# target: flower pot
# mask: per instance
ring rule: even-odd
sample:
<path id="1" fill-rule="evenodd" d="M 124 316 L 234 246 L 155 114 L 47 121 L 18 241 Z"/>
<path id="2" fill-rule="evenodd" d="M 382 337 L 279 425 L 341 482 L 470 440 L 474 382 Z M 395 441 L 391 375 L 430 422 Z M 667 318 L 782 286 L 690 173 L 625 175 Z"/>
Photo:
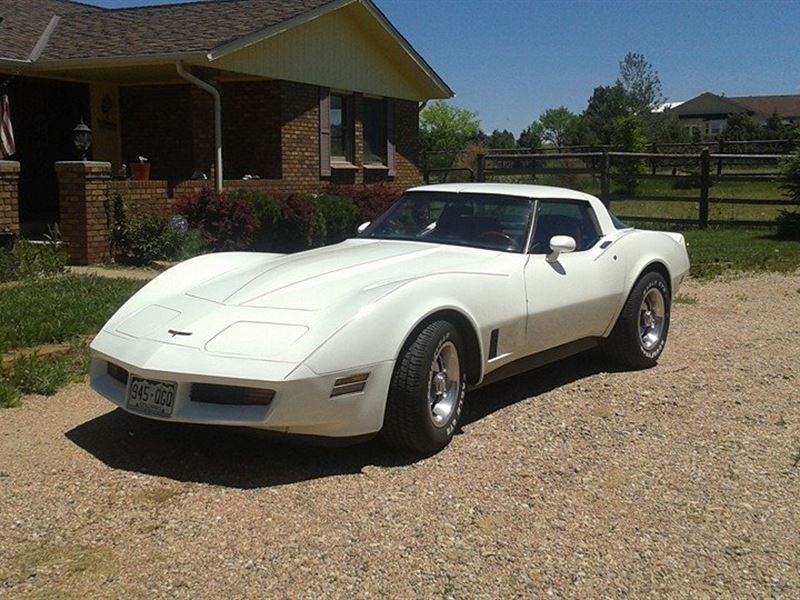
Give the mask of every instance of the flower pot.
<path id="1" fill-rule="evenodd" d="M 139 181 L 148 181 L 150 178 L 150 168 L 151 166 L 149 162 L 134 162 L 129 164 L 132 179 Z"/>

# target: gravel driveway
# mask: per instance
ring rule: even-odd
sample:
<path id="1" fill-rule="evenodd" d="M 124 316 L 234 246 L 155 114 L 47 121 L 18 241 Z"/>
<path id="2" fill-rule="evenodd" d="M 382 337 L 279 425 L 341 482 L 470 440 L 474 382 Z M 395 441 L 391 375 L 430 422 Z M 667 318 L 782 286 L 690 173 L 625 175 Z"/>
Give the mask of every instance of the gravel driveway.
<path id="1" fill-rule="evenodd" d="M 107 597 L 510 597 L 800 597 L 800 466 L 792 466 L 800 445 L 800 276 L 761 275 L 724 282 L 688 283 L 675 307 L 670 341 L 659 367 L 643 372 L 610 372 L 600 358 L 580 356 L 469 394 L 464 431 L 439 455 L 419 462 L 389 453 L 376 443 L 345 449 L 316 448 L 267 439 L 263 434 L 148 422 L 113 409 L 84 385 L 74 385 L 51 399 L 26 398 L 22 407 L 0 411 L 0 595 Z"/>

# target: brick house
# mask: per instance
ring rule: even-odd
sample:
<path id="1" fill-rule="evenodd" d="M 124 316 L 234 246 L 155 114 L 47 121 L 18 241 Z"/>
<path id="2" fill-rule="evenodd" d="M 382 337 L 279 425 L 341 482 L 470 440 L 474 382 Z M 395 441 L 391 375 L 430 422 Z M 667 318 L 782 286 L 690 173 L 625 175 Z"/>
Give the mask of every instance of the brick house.
<path id="1" fill-rule="evenodd" d="M 136 202 L 163 211 L 178 194 L 201 185 L 256 188 L 277 192 L 320 190 L 329 183 L 383 183 L 405 189 L 419 181 L 417 134 L 420 102 L 453 96 L 452 91 L 370 0 L 219 0 L 123 9 L 105 9 L 66 0 L 0 0 L 0 95 L 8 94 L 18 153 L 0 167 L 0 229 L 10 224 L 17 202 L 23 233 L 66 218 L 71 224 L 77 217 L 64 207 L 64 195 L 120 189 Z M 83 119 L 93 129 L 93 143 L 87 165 L 54 167 L 56 162 L 76 160 L 71 131 Z M 148 157 L 151 167 L 150 181 L 123 180 L 122 168 L 141 157 Z M 92 209 L 81 209 L 82 236 L 86 237 Z M 18 197 L 9 191 L 18 176 Z M 96 177 L 100 184 L 85 183 Z"/>

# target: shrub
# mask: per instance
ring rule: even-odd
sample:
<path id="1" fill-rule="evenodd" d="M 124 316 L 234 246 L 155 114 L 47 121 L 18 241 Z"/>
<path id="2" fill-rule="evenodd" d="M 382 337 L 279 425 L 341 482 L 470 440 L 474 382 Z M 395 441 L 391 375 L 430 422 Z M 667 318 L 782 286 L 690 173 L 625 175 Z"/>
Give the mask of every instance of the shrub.
<path id="1" fill-rule="evenodd" d="M 332 196 L 349 198 L 358 210 L 358 222 L 371 221 L 384 212 L 399 199 L 401 192 L 381 184 L 365 186 L 347 185 L 330 185 L 326 193 Z"/>
<path id="2" fill-rule="evenodd" d="M 204 188 L 198 192 L 179 199 L 176 205 L 178 211 L 186 217 L 191 227 L 196 228 L 201 232 L 209 249 L 219 251 L 240 250 L 249 248 L 259 227 L 258 219 L 253 203 L 241 198 L 217 192 L 208 188 Z"/>
<path id="3" fill-rule="evenodd" d="M 112 223 L 110 235 L 112 255 L 117 262 L 133 265 L 147 265 L 157 260 L 182 260 L 202 253 L 205 249 L 205 242 L 199 231 L 192 231 L 181 233 L 174 230 L 168 219 L 157 215 L 146 213 L 129 218 L 126 204 L 123 197 L 117 193 L 106 201 L 106 212 Z"/>
<path id="4" fill-rule="evenodd" d="M 800 202 L 800 149 L 793 155 L 782 163 L 780 173 L 780 187 L 784 190 L 784 194 L 791 199 Z"/>
<path id="5" fill-rule="evenodd" d="M 117 235 L 114 243 L 115 253 L 115 259 L 124 264 L 137 265 L 147 265 L 158 260 L 171 260 L 177 257 L 181 248 L 183 235 L 173 230 L 166 218 L 154 215 L 145 214 L 131 218 L 124 226 L 116 230 Z"/>
<path id="6" fill-rule="evenodd" d="M 281 252 L 295 252 L 322 245 L 324 241 L 325 230 L 321 215 L 310 194 L 290 194 L 280 200 L 280 218 L 274 223 L 269 248 L 271 250 Z"/>
<path id="7" fill-rule="evenodd" d="M 324 194 L 320 194 L 312 198 L 319 216 L 319 220 L 323 228 L 322 237 L 326 245 L 338 243 L 354 235 L 358 224 L 358 211 L 352 199 Z"/>
<path id="8" fill-rule="evenodd" d="M 258 223 L 258 228 L 254 236 L 252 245 L 253 249 L 261 251 L 275 251 L 274 244 L 275 227 L 281 217 L 281 209 L 279 200 L 263 192 L 256 190 L 236 190 L 229 195 L 238 201 L 250 203 L 253 207 Z"/>
<path id="9" fill-rule="evenodd" d="M 0 408 L 11 408 L 16 406 L 19 404 L 20 394 L 16 387 L 10 383 L 1 379 L 0 380 Z"/>
<path id="10" fill-rule="evenodd" d="M 206 253 L 208 249 L 203 233 L 196 229 L 190 229 L 180 237 L 180 245 L 176 254 L 173 258 L 180 261 L 186 260 Z"/>
<path id="11" fill-rule="evenodd" d="M 796 212 L 781 210 L 776 220 L 777 228 L 776 234 L 779 239 L 788 240 L 795 240 L 800 241 L 800 212 Z"/>
<path id="12" fill-rule="evenodd" d="M 59 235 L 56 228 L 50 235 L 48 240 L 42 243 L 34 243 L 23 240 L 19 241 L 9 250 L 0 250 L 0 282 L 7 281 L 33 279 L 40 277 L 59 274 L 64 271 L 66 263 L 66 255 L 59 243 Z"/>

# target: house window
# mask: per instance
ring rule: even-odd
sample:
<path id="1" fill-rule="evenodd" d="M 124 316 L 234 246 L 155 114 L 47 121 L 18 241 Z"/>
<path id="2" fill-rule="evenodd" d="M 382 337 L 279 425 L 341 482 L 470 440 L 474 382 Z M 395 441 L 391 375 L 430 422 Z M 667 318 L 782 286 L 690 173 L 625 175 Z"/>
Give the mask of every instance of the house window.
<path id="1" fill-rule="evenodd" d="M 350 108 L 350 98 L 344 95 L 332 93 L 330 96 L 330 136 L 331 152 L 330 154 L 332 162 L 352 162 L 353 136 L 353 128 L 352 111 Z"/>
<path id="2" fill-rule="evenodd" d="M 363 125 L 364 147 L 364 164 L 385 164 L 386 158 L 386 106 L 384 100 L 380 99 L 363 98 Z"/>

